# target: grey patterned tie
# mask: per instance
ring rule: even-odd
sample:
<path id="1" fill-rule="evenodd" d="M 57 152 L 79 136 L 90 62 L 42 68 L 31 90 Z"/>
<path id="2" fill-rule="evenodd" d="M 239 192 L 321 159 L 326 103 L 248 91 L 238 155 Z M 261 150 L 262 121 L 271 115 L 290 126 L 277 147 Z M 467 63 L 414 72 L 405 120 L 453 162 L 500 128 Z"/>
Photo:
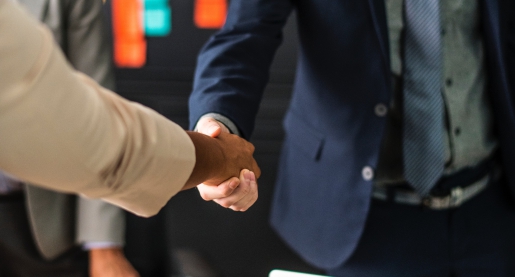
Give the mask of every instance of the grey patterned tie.
<path id="1" fill-rule="evenodd" d="M 443 131 L 444 125 L 444 105 L 441 89 L 442 57 L 439 0 L 405 0 L 405 36 L 403 86 L 404 108 L 403 121 L 403 143 L 404 175 L 406 179 L 419 194 L 426 196 L 443 173 L 444 161 Z"/>

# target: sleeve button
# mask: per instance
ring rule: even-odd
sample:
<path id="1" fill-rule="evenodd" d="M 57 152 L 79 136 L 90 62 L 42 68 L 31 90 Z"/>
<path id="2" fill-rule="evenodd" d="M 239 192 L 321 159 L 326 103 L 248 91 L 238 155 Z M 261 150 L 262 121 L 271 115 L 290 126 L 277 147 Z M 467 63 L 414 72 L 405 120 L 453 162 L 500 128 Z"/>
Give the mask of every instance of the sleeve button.
<path id="1" fill-rule="evenodd" d="M 384 104 L 380 103 L 375 106 L 374 111 L 377 117 L 382 117 L 386 116 L 387 112 L 388 112 L 388 108 Z"/>
<path id="2" fill-rule="evenodd" d="M 374 176 L 374 172 L 372 168 L 369 166 L 365 166 L 362 170 L 362 176 L 365 181 L 370 181 L 372 180 Z"/>

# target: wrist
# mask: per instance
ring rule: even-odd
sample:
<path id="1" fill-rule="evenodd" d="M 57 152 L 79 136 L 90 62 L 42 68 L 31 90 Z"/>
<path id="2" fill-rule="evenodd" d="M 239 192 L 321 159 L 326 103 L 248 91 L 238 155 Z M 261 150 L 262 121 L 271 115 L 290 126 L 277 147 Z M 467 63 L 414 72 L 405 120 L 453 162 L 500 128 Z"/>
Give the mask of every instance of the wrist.
<path id="1" fill-rule="evenodd" d="M 101 258 L 117 256 L 122 255 L 123 257 L 123 249 L 120 247 L 113 247 L 109 248 L 93 248 L 88 250 L 90 258 Z"/>
<path id="2" fill-rule="evenodd" d="M 220 145 L 217 140 L 200 133 L 188 131 L 187 132 L 195 147 L 195 153 L 196 159 L 194 168 L 189 179 L 183 189 L 188 189 L 193 187 L 208 180 L 214 179 L 220 172 L 220 167 L 224 166 L 224 154 Z"/>

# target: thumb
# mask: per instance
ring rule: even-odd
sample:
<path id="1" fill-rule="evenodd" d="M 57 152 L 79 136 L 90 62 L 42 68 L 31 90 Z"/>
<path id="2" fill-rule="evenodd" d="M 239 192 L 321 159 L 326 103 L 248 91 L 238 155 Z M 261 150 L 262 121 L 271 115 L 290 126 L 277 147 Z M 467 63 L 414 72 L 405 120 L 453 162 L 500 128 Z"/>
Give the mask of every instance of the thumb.
<path id="1" fill-rule="evenodd" d="M 212 137 L 216 137 L 221 133 L 222 129 L 221 124 L 217 121 L 214 119 L 209 117 L 205 117 L 205 118 L 200 119 L 197 125 L 197 131 L 208 136 Z"/>

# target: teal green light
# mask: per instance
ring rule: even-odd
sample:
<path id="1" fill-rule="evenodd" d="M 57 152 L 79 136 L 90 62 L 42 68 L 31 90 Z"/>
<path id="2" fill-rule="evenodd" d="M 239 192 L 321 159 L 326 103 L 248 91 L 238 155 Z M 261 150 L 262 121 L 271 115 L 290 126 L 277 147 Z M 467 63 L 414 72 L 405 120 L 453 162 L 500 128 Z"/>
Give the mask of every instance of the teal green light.
<path id="1" fill-rule="evenodd" d="M 156 7 L 157 6 L 161 7 L 168 6 L 168 0 L 144 0 L 144 3 L 145 7 L 152 6 Z"/>
<path id="2" fill-rule="evenodd" d="M 145 0 L 144 7 L 144 30 L 146 36 L 165 36 L 170 33 L 172 28 L 171 23 L 171 9 L 168 5 L 168 0 Z"/>

